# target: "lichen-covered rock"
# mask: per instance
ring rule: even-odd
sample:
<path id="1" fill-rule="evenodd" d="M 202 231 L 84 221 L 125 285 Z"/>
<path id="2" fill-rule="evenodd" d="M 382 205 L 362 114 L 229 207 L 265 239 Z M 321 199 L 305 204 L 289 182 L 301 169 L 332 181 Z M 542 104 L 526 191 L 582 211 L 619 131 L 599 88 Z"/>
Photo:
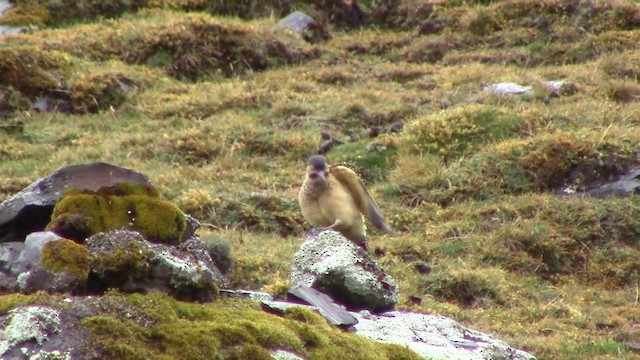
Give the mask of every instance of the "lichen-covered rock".
<path id="1" fill-rule="evenodd" d="M 315 288 L 329 295 L 335 300 L 352 309 L 368 309 L 378 311 L 391 308 L 396 304 L 398 296 L 397 288 L 394 280 L 380 269 L 366 251 L 355 245 L 335 231 L 325 231 L 321 232 L 311 232 L 295 256 L 291 275 L 292 279 L 292 287 L 307 286 Z"/>
<path id="2" fill-rule="evenodd" d="M 92 272 L 96 277 L 95 281 L 102 283 L 97 287 L 110 288 L 119 288 L 125 291 L 134 291 L 139 287 L 136 282 L 143 281 L 147 278 L 149 270 L 150 249 L 148 244 L 141 234 L 134 232 L 121 230 L 108 233 L 103 233 L 97 234 L 87 239 L 85 245 L 92 256 L 91 265 Z"/>
<path id="3" fill-rule="evenodd" d="M 148 241 L 139 233 L 126 230 L 118 230 L 109 232 L 97 234 L 87 239 L 85 244 L 92 256 L 92 272 L 95 278 L 89 286 L 95 291 L 102 291 L 112 287 L 127 291 L 136 291 L 147 292 L 153 290 L 158 290 L 171 294 L 177 298 L 204 301 L 211 301 L 217 294 L 218 288 L 227 284 L 227 280 L 215 266 L 204 246 L 197 238 L 192 238 L 178 247 L 162 244 L 155 244 Z"/>
<path id="4" fill-rule="evenodd" d="M 373 315 L 367 311 L 362 311 L 358 313 L 352 313 L 359 321 L 354 327 L 355 334 L 377 341 L 392 343 L 405 346 L 428 359 L 453 359 L 468 360 L 501 359 L 526 360 L 535 359 L 531 354 L 512 348 L 506 343 L 484 333 L 470 329 L 451 319 L 441 316 L 402 312 L 389 312 L 377 315 Z"/>
<path id="5" fill-rule="evenodd" d="M 51 214 L 54 206 L 66 190 L 74 189 L 82 189 L 93 191 L 123 183 L 150 185 L 148 178 L 142 174 L 131 170 L 100 162 L 69 166 L 59 169 L 50 175 L 34 182 L 26 188 L 0 204 L 0 242 L 17 241 L 24 241 L 26 236 L 31 233 L 44 230 L 45 226 L 51 221 Z"/>
<path id="6" fill-rule="evenodd" d="M 125 227 L 140 232 L 147 239 L 154 242 L 177 244 L 184 240 L 183 236 L 187 227 L 186 215 L 176 205 L 161 198 L 155 189 L 149 185 L 123 184 L 102 188 L 95 191 L 72 191 L 65 194 L 54 207 L 51 221 L 46 228 L 81 243 L 90 236 L 102 232 L 114 230 Z"/>
<path id="7" fill-rule="evenodd" d="M 30 306 L 19 308 L 9 311 L 8 315 L 2 316 L 2 335 L 0 338 L 0 357 L 3 359 L 23 359 L 28 353 L 33 360 L 34 353 L 30 351 L 37 343 L 37 347 L 42 347 L 43 343 L 47 341 L 51 335 L 60 332 L 60 319 L 58 311 L 47 307 Z"/>
<path id="8" fill-rule="evenodd" d="M 5 243 L 0 243 L 0 272 L 9 272 L 13 263 L 19 256 L 25 248 L 25 242 L 9 242 Z"/>
<path id="9" fill-rule="evenodd" d="M 324 27 L 319 26 L 317 22 L 310 16 L 300 11 L 295 11 L 278 21 L 278 27 L 292 31 L 301 35 L 304 40 L 312 43 L 316 43 L 330 38 L 330 35 Z"/>

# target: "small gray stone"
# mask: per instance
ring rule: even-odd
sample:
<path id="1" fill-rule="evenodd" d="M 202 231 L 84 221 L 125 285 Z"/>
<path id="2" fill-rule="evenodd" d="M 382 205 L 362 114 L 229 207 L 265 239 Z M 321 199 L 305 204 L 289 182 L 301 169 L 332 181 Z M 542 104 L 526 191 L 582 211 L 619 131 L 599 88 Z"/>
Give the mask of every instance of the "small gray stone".
<path id="1" fill-rule="evenodd" d="M 25 248 L 25 242 L 9 242 L 5 243 L 0 243 L 0 271 L 5 272 L 10 272 L 10 269 L 15 260 L 16 260 Z"/>
<path id="2" fill-rule="evenodd" d="M 25 241 L 25 247 L 13 264 L 9 272 L 15 276 L 40 265 L 40 255 L 44 244 L 61 239 L 61 237 L 52 232 L 46 231 L 44 232 L 35 232 L 28 235 Z"/>
<path id="3" fill-rule="evenodd" d="M 298 33 L 302 33 L 310 27 L 316 25 L 315 21 L 311 17 L 304 13 L 300 11 L 296 11 L 283 18 L 277 23 L 278 27 L 291 30 Z"/>

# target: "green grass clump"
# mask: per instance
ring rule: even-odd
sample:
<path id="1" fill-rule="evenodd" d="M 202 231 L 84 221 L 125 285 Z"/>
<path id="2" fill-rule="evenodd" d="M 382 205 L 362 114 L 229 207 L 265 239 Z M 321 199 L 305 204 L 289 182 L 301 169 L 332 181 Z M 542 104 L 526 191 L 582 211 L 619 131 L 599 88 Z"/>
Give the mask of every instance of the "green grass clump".
<path id="1" fill-rule="evenodd" d="M 472 151 L 474 147 L 501 139 L 518 132 L 522 126 L 522 121 L 519 117 L 512 114 L 504 113 L 494 107 L 482 105 L 471 105 L 454 109 L 450 111 L 442 111 L 436 114 L 427 116 L 414 120 L 406 129 L 407 137 L 405 145 L 417 153 L 428 153 L 438 155 L 445 159 L 450 159 L 458 157 L 468 151 Z"/>

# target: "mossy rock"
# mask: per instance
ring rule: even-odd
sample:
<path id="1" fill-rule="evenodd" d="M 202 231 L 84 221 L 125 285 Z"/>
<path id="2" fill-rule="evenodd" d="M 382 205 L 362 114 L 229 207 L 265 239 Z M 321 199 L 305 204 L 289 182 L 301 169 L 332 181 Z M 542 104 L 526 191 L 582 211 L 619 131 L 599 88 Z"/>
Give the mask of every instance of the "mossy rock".
<path id="1" fill-rule="evenodd" d="M 117 248 L 112 248 L 98 252 L 97 256 L 93 256 L 91 263 L 92 271 L 98 275 L 108 286 L 120 286 L 126 283 L 130 279 L 143 279 L 147 276 L 149 269 L 148 263 L 150 255 L 148 249 L 142 245 L 142 243 L 136 239 L 126 239 L 117 244 Z M 98 244 L 97 247 L 105 246 L 103 244 Z"/>
<path id="2" fill-rule="evenodd" d="M 182 242 L 182 238 L 186 228 L 185 214 L 175 205 L 159 197 L 156 190 L 149 186 L 129 184 L 122 184 L 107 188 L 95 192 L 81 191 L 71 191 L 61 197 L 54 208 L 50 222 L 46 229 L 56 232 L 79 242 L 83 242 L 87 237 L 102 232 L 123 228 L 128 228 L 139 232 L 149 240 L 153 242 L 175 244 Z"/>
<path id="3" fill-rule="evenodd" d="M 41 263 L 43 268 L 56 273 L 67 272 L 74 275 L 84 284 L 89 274 L 91 262 L 91 256 L 89 252 L 84 246 L 67 239 L 59 239 L 61 240 L 51 241 L 43 245 L 41 253 Z"/>

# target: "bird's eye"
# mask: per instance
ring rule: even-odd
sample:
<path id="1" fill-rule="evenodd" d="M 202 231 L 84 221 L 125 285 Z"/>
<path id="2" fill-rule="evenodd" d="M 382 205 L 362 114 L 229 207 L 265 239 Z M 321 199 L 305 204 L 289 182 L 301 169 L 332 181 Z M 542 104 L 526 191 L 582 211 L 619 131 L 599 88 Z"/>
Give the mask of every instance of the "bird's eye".
<path id="1" fill-rule="evenodd" d="M 309 176 L 310 179 L 315 179 L 319 177 L 320 176 L 316 173 L 310 173 Z"/>

